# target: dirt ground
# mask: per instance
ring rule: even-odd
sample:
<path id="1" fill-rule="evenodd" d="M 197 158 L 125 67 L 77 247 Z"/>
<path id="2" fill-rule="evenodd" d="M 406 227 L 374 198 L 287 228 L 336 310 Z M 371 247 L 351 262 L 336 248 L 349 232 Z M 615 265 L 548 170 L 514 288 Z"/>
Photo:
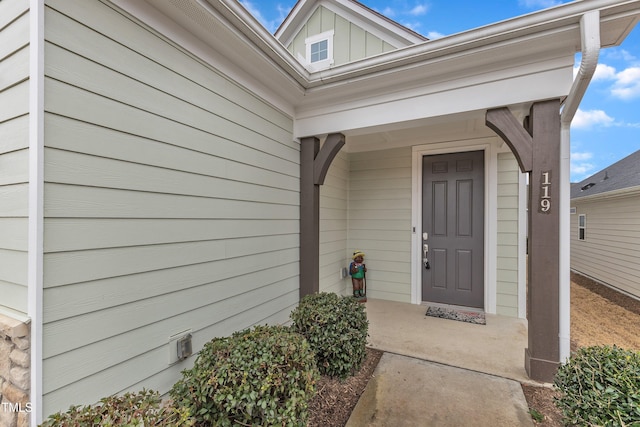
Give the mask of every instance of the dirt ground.
<path id="1" fill-rule="evenodd" d="M 571 292 L 571 324 L 572 350 L 582 347 L 607 344 L 640 351 L 640 301 L 628 297 L 614 290 L 597 284 L 580 276 L 572 275 Z M 377 365 L 382 354 L 379 350 L 367 349 L 367 356 L 360 371 L 354 376 L 342 381 L 323 377 L 318 384 L 318 393 L 311 402 L 309 427 L 344 426 Z M 555 390 L 544 387 L 535 387 L 523 385 L 523 391 L 532 412 L 538 412 L 543 419 L 534 422 L 537 427 L 562 427 L 562 416 L 553 402 Z"/>
<path id="2" fill-rule="evenodd" d="M 618 292 L 577 275 L 572 275 L 571 292 L 571 348 L 574 352 L 577 348 L 598 345 L 615 345 L 640 352 L 640 301 L 628 297 Z M 553 402 L 555 391 L 547 388 L 523 386 L 523 391 L 530 408 L 536 411 L 545 418 L 534 423 L 539 427 L 562 427 L 562 417 L 560 412 Z"/>

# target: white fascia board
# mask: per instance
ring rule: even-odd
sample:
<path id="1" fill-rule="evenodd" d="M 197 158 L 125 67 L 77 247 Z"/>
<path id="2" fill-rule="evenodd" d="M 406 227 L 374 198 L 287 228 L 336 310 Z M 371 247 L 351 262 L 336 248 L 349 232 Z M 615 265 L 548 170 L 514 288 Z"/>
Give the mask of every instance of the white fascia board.
<path id="1" fill-rule="evenodd" d="M 537 47 L 526 50 L 518 46 L 501 44 L 495 47 L 463 53 L 457 52 L 451 55 L 435 58 L 406 68 L 389 70 L 374 77 L 366 76 L 307 90 L 305 98 L 297 107 L 297 118 L 304 118 L 324 110 L 331 111 L 351 108 L 355 106 L 417 96 L 430 92 L 449 90 L 456 87 L 476 85 L 491 80 L 499 80 L 512 78 L 516 76 L 534 74 L 553 69 L 573 69 L 574 61 L 573 49 L 562 47 L 558 49 L 549 49 L 545 43 L 540 43 Z M 568 74 L 569 87 L 572 80 L 572 72 Z M 520 52 L 516 56 L 512 52 Z"/>
<path id="2" fill-rule="evenodd" d="M 322 90 L 359 79 L 370 79 L 392 70 L 396 71 L 404 67 L 413 67 L 422 62 L 456 54 L 465 55 L 474 50 L 487 49 L 502 43 L 519 44 L 524 49 L 537 45 L 559 49 L 569 49 L 575 53 L 580 47 L 580 37 L 579 22 L 583 14 L 592 10 L 601 10 L 602 22 L 612 29 L 611 41 L 621 42 L 624 38 L 619 34 L 627 34 L 640 13 L 640 0 L 623 1 L 615 0 L 591 0 L 574 2 L 456 34 L 432 41 L 427 41 L 372 57 L 334 67 L 330 69 L 312 73 L 306 86 L 311 93 L 315 88 Z M 520 52 L 521 56 L 529 53 L 525 50 Z M 309 6 L 315 2 L 304 2 Z M 337 0 L 331 2 L 337 4 Z M 231 0 L 220 0 L 226 2 Z"/>
<path id="3" fill-rule="evenodd" d="M 313 10 L 315 10 L 315 0 L 299 0 L 276 31 L 274 37 L 280 41 L 285 46 L 289 45 L 307 21 Z"/>
<path id="4" fill-rule="evenodd" d="M 354 129 L 365 129 L 388 124 L 461 113 L 530 102 L 534 100 L 552 99 L 566 96 L 571 85 L 572 71 L 572 64 L 559 68 L 554 68 L 530 74 L 473 82 L 450 82 L 429 86 L 422 94 L 412 90 L 393 96 L 370 98 L 363 102 L 358 102 L 302 113 L 298 112 L 294 126 L 294 137 L 299 137 L 337 132 L 343 132 Z"/>
<path id="5" fill-rule="evenodd" d="M 225 18 L 221 21 L 227 24 L 227 29 L 235 35 L 253 43 L 258 50 L 265 53 L 267 57 L 273 60 L 275 65 L 282 67 L 296 82 L 302 83 L 308 80 L 308 74 L 304 67 L 298 62 L 282 43 L 277 40 L 236 0 L 220 0 L 216 2 L 209 0 L 194 0 L 208 11 L 214 16 Z"/>
<path id="6" fill-rule="evenodd" d="M 317 8 L 321 6 L 343 17 L 354 24 L 394 46 L 403 47 L 423 42 L 427 39 L 382 16 L 373 12 L 368 8 L 349 0 L 324 0 L 320 1 L 302 0 L 297 3 L 275 34 L 276 38 L 281 41 L 283 45 L 288 46 L 293 40 Z"/>
<path id="7" fill-rule="evenodd" d="M 366 7 L 359 5 L 349 0 L 325 0 L 319 3 L 329 10 L 343 17 L 349 21 L 375 36 L 397 47 L 404 47 L 414 45 L 426 41 L 427 39 L 411 32 L 407 29 L 391 20 L 381 15 L 374 13 Z"/>
<path id="8" fill-rule="evenodd" d="M 428 41 L 322 71 L 311 73 L 269 33 L 235 0 L 183 0 L 177 1 L 155 0 L 148 3 L 165 11 L 172 20 L 184 19 L 187 10 L 194 6 L 201 8 L 211 21 L 208 30 L 193 20 L 181 24 L 185 33 L 213 47 L 227 59 L 229 74 L 238 77 L 239 82 L 259 93 L 269 94 L 268 100 L 279 97 L 294 106 L 295 110 L 309 102 L 313 92 L 328 90 L 335 104 L 348 99 L 340 92 L 345 86 L 359 80 L 370 80 L 372 85 L 388 85 L 388 73 L 414 68 L 425 62 L 456 55 L 463 57 L 475 50 L 489 49 L 501 43 L 516 45 L 524 40 L 523 49 L 542 46 L 576 50 L 579 46 L 579 19 L 588 10 L 600 10 L 603 22 L 613 23 L 621 15 L 628 21 L 640 13 L 640 0 L 594 0 L 573 2 L 433 41 Z M 124 8 L 124 4 L 142 3 L 135 0 L 112 0 Z M 611 24 L 614 32 L 629 32 L 628 28 L 617 28 L 623 23 Z M 177 4 L 184 4 L 184 11 L 177 8 Z M 202 8 L 207 5 L 212 12 L 208 13 Z M 521 58 L 529 53 L 525 51 L 520 53 Z M 215 31 L 221 32 L 221 39 Z"/>
<path id="9" fill-rule="evenodd" d="M 359 61 L 346 64 L 321 72 L 312 74 L 309 87 L 319 86 L 326 87 L 329 82 L 351 80 L 365 74 L 369 76 L 387 70 L 419 63 L 423 61 L 456 53 L 463 54 L 469 51 L 505 42 L 511 43 L 519 39 L 530 41 L 529 45 L 534 44 L 536 39 L 554 37 L 545 41 L 545 46 L 557 49 L 563 47 L 572 49 L 574 53 L 580 48 L 580 20 L 583 14 L 592 10 L 601 10 L 602 22 L 611 22 L 619 19 L 625 25 L 618 32 L 628 33 L 631 19 L 640 14 L 640 0 L 622 2 L 613 0 L 591 0 L 570 3 L 486 26 L 389 52 Z M 623 41 L 619 36 L 616 40 Z"/>

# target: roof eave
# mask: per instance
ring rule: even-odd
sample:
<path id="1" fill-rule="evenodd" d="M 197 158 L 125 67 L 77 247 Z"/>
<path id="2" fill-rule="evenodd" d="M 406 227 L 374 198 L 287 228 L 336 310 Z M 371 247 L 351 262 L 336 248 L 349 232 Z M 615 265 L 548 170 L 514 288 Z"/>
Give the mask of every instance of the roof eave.
<path id="1" fill-rule="evenodd" d="M 553 34 L 562 34 L 556 40 L 575 53 L 580 49 L 579 20 L 585 12 L 596 9 L 601 11 L 601 23 L 607 29 L 603 33 L 603 44 L 610 45 L 620 43 L 636 23 L 640 14 L 640 0 L 594 0 L 574 2 L 453 35 L 436 40 L 428 41 L 322 71 L 311 73 L 236 0 L 182 0 L 178 1 L 156 0 L 145 2 L 134 0 L 111 0 L 118 4 L 128 4 L 133 7 L 142 3 L 161 9 L 164 14 L 241 68 L 243 72 L 294 107 L 302 102 L 309 102 L 308 96 L 313 92 L 324 91 L 332 96 L 341 96 L 340 86 L 358 81 L 366 80 L 368 89 L 392 84 L 389 73 L 394 73 L 394 78 L 405 71 L 454 56 L 460 59 L 471 53 L 496 48 L 505 43 L 526 42 L 521 46 L 531 46 L 536 43 L 539 50 L 543 38 Z M 202 25 L 202 16 L 186 18 L 187 12 L 193 6 L 197 6 L 207 14 L 208 24 Z M 518 52 L 515 48 L 510 54 L 522 57 L 526 52 Z M 410 78 L 412 72 L 406 72 L 403 76 Z"/>
<path id="2" fill-rule="evenodd" d="M 582 196 L 575 196 L 571 198 L 571 202 L 577 202 L 610 199 L 624 197 L 637 197 L 640 193 L 640 186 L 633 186 L 620 189 L 603 192 Z"/>
<path id="3" fill-rule="evenodd" d="M 626 25 L 615 34 L 609 32 L 607 40 L 603 38 L 603 48 L 620 44 L 637 23 L 640 12 L 640 0 L 621 2 L 613 0 L 594 0 L 588 2 L 582 1 L 574 2 L 471 30 L 386 53 L 311 74 L 308 86 L 326 85 L 334 81 L 347 80 L 366 74 L 372 74 L 394 68 L 421 62 L 428 59 L 474 48 L 479 48 L 512 39 L 545 34 L 555 31 L 568 31 L 575 32 L 577 44 L 571 39 L 567 39 L 566 43 L 573 43 L 574 52 L 580 51 L 579 22 L 583 14 L 591 10 L 597 9 L 601 10 L 601 22 L 606 24 L 616 20 L 627 19 Z"/>
<path id="4" fill-rule="evenodd" d="M 389 42 L 393 45 L 398 44 L 406 46 L 423 42 L 429 39 L 411 29 L 400 24 L 359 2 L 354 0 L 299 0 L 276 31 L 274 36 L 286 46 L 290 43 L 317 7 L 323 6 L 337 13 L 355 17 L 362 16 L 366 23 L 362 26 L 366 29 L 370 26 L 383 39 L 390 38 Z M 391 38 L 397 42 L 391 42 Z M 381 35 L 386 33 L 386 37 Z"/>

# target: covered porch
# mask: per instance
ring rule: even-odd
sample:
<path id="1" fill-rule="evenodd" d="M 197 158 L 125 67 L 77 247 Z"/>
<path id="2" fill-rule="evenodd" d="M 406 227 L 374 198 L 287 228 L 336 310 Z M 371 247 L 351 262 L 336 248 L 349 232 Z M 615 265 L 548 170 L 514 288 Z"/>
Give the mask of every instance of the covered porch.
<path id="1" fill-rule="evenodd" d="M 345 292 L 348 288 L 343 272 L 345 262 L 356 249 L 367 253 L 367 293 L 373 299 L 404 302 L 399 317 L 414 312 L 420 316 L 402 328 L 393 325 L 388 338 L 399 337 L 398 330 L 416 332 L 415 325 L 424 319 L 422 300 L 478 308 L 491 315 L 507 314 L 522 325 L 527 315 L 529 328 L 522 328 L 524 341 L 513 349 L 513 371 L 540 381 L 551 381 L 559 363 L 569 356 L 569 274 L 568 263 L 569 225 L 569 126 L 597 63 L 598 49 L 618 44 L 625 35 L 621 22 L 636 23 L 632 7 L 601 2 L 599 8 L 580 2 L 511 21 L 509 30 L 500 24 L 367 59 L 356 69 L 337 67 L 318 74 L 323 85 L 310 84 L 304 102 L 297 107 L 294 134 L 300 141 L 300 297 L 319 291 Z M 496 354 L 507 356 L 504 347 L 512 340 L 506 331 L 482 338 L 466 325 L 455 325 L 465 332 L 459 339 L 443 325 L 415 341 L 406 337 L 400 349 L 431 341 L 423 350 L 436 349 L 441 341 L 455 346 L 441 354 L 444 362 L 464 353 L 462 345 L 474 349 L 465 360 L 492 360 Z M 580 72 L 574 81 L 575 52 L 582 49 Z M 457 296 L 431 297 L 441 290 L 460 290 Z M 381 335 L 372 312 L 372 340 Z M 479 296 L 468 303 L 460 295 L 467 292 Z M 479 357 L 480 348 L 488 343 L 486 357 Z M 434 336 L 437 329 L 444 334 L 439 341 Z M 390 312 L 380 316 L 387 322 Z M 471 153 L 465 159 L 458 153 Z"/>
<path id="2" fill-rule="evenodd" d="M 368 346 L 387 352 L 497 376 L 525 383 L 532 383 L 524 368 L 524 350 L 527 346 L 528 339 L 527 320 L 505 316 L 486 314 L 486 325 L 481 325 L 426 316 L 427 306 L 368 298 L 366 309 L 369 325 L 369 335 Z"/>

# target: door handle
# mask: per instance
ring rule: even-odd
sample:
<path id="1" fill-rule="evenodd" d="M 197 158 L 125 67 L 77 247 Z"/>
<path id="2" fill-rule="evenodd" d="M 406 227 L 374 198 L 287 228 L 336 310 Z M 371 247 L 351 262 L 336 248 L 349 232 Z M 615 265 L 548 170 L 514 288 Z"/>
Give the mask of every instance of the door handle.
<path id="1" fill-rule="evenodd" d="M 430 269 L 430 265 L 428 259 L 428 246 L 429 245 L 425 244 L 423 246 L 423 263 L 426 270 Z"/>

